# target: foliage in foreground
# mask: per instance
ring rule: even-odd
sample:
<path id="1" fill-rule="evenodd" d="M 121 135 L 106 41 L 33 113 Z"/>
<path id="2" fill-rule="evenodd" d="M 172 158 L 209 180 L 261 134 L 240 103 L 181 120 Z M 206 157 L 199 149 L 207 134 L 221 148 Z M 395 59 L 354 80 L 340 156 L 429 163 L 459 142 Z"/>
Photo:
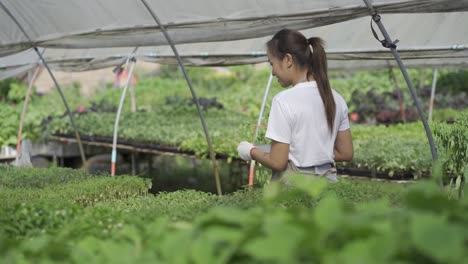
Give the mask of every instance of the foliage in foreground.
<path id="1" fill-rule="evenodd" d="M 241 191 L 228 195 L 221 196 L 192 190 L 185 190 L 159 194 L 155 196 L 148 194 L 149 180 L 136 177 L 120 176 L 116 177 L 88 175 L 82 171 L 60 168 L 38 169 L 30 168 L 0 167 L 4 173 L 0 179 L 0 199 L 5 202 L 0 205 L 0 234 L 13 238 L 30 237 L 41 233 L 54 234 L 64 224 L 74 220 L 79 216 L 91 230 L 99 230 L 91 234 L 97 235 L 102 233 L 102 226 L 94 226 L 95 219 L 100 219 L 104 223 L 111 219 L 117 219 L 128 215 L 134 221 L 134 217 L 144 219 L 148 221 L 157 217 L 166 216 L 174 220 L 190 221 L 210 208 L 216 206 L 226 206 L 240 208 L 248 208 L 259 205 L 262 200 L 262 189 L 257 189 L 253 192 Z M 341 199 L 352 203 L 367 202 L 386 197 L 394 204 L 399 204 L 399 194 L 402 190 L 402 186 L 397 184 L 360 181 L 352 181 L 344 179 L 337 184 L 328 186 L 326 193 L 334 193 Z M 287 201 L 278 203 L 283 207 L 289 207 L 300 205 L 311 207 L 317 205 L 317 199 L 311 199 L 303 195 Z M 83 226 L 79 224 L 69 226 L 79 234 L 84 234 Z"/>
<path id="2" fill-rule="evenodd" d="M 302 175 L 289 175 L 288 185 L 277 182 L 271 184 L 263 190 L 241 192 L 222 197 L 190 191 L 127 198 L 123 197 L 88 207 L 75 204 L 76 215 L 51 232 L 47 231 L 43 235 L 36 233 L 24 240 L 2 235 L 0 239 L 0 257 L 6 263 L 84 263 L 156 263 L 362 263 L 466 263 L 468 256 L 466 249 L 468 242 L 468 199 L 452 200 L 433 182 L 419 182 L 399 191 L 399 203 L 395 206 L 391 206 L 388 199 L 374 199 L 376 194 L 389 189 L 368 188 L 362 193 L 349 182 L 343 181 L 344 185 L 331 185 L 322 179 L 306 177 Z"/>

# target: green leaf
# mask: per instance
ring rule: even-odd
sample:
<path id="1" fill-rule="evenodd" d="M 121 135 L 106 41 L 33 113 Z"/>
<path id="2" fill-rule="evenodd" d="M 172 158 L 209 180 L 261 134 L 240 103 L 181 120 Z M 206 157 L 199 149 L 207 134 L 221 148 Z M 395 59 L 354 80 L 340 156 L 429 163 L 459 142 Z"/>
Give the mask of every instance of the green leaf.
<path id="1" fill-rule="evenodd" d="M 387 263 L 395 263 L 391 261 L 392 253 L 396 252 L 395 251 L 395 244 L 390 247 L 389 243 L 383 244 L 381 243 L 386 241 L 386 239 L 382 237 L 371 237 L 367 239 L 362 239 L 351 241 L 344 246 L 344 248 L 336 252 L 334 251 L 330 252 L 325 258 L 324 263 L 330 263 L 353 264 L 357 263 L 362 264 Z"/>
<path id="2" fill-rule="evenodd" d="M 296 251 L 300 246 L 300 244 L 304 236 L 304 232 L 296 225 L 285 223 L 278 223 L 274 221 L 267 221 L 266 225 L 263 230 L 264 236 L 255 239 L 249 242 L 244 248 L 245 252 L 249 254 L 253 258 L 262 261 L 273 261 L 279 263 L 290 263 L 296 255 Z"/>
<path id="3" fill-rule="evenodd" d="M 464 238 L 464 229 L 452 223 L 449 223 L 445 217 L 432 214 L 419 213 L 411 215 L 410 236 L 416 248 L 429 257 L 433 258 L 436 261 L 443 263 L 451 262 L 454 263 L 462 257 L 465 251 Z"/>
<path id="4" fill-rule="evenodd" d="M 277 198 L 281 192 L 282 188 L 282 184 L 278 182 L 272 182 L 264 188 L 263 194 L 264 198 L 267 202 L 271 201 Z"/>
<path id="5" fill-rule="evenodd" d="M 316 176 L 312 175 L 302 174 L 292 174 L 290 175 L 285 175 L 287 183 L 305 192 L 313 198 L 318 198 L 325 189 L 328 184 L 327 180 L 323 177 Z"/>
<path id="6" fill-rule="evenodd" d="M 194 262 L 202 264 L 207 263 L 226 263 L 234 252 L 244 235 L 243 235 L 242 231 L 234 228 L 214 226 L 204 229 L 194 241 L 191 248 L 191 255 Z"/>
<path id="7" fill-rule="evenodd" d="M 169 263 L 189 263 L 189 252 L 192 241 L 192 237 L 190 232 L 174 232 L 171 234 L 166 236 L 166 239 L 162 241 L 159 245 L 159 249 L 162 255 L 163 260 L 164 258 Z"/>
<path id="8" fill-rule="evenodd" d="M 314 210 L 313 219 L 317 224 L 325 233 L 333 230 L 338 227 L 343 219 L 344 215 L 343 207 L 341 202 L 335 197 L 330 196 L 325 198 L 324 198 Z"/>

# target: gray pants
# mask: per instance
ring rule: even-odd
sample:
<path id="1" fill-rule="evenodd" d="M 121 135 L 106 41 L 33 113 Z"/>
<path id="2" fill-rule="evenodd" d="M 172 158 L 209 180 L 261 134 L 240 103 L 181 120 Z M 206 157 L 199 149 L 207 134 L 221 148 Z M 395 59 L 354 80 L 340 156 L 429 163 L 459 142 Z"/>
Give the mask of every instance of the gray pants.
<path id="1" fill-rule="evenodd" d="M 298 167 L 294 165 L 291 161 L 288 161 L 288 165 L 286 170 L 281 172 L 276 171 L 272 171 L 272 180 L 280 180 L 284 174 L 290 172 L 297 173 L 312 174 L 310 175 L 325 176 L 329 182 L 334 183 L 338 181 L 337 176 L 336 168 L 333 167 L 331 163 L 321 165 L 317 166 L 307 167 Z M 255 146 L 260 150 L 264 152 L 271 152 L 271 144 L 256 144 Z"/>
<path id="2" fill-rule="evenodd" d="M 337 175 L 336 168 L 333 167 L 331 163 L 326 164 L 317 166 L 305 167 L 298 167 L 294 165 L 290 160 L 289 162 L 286 170 L 281 172 L 275 171 L 273 171 L 272 178 L 272 180 L 280 180 L 284 174 L 290 172 L 297 173 L 301 173 L 314 175 L 321 176 L 325 176 L 330 183 L 336 183 L 338 180 Z"/>

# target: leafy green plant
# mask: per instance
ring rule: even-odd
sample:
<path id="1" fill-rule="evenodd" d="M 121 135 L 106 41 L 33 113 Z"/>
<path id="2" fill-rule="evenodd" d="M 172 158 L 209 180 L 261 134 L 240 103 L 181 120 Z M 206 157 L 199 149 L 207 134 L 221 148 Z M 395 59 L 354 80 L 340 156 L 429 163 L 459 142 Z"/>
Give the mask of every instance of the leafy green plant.
<path id="1" fill-rule="evenodd" d="M 0 123 L 0 146 L 6 146 L 15 145 L 17 141 L 17 136 L 19 121 L 18 123 L 19 117 L 19 111 L 12 107 L 8 106 L 2 106 L 0 109 L 0 120 L 3 120 Z"/>
<path id="2" fill-rule="evenodd" d="M 164 67 L 158 77 L 142 78 L 135 88 L 137 104 L 139 112 L 130 114 L 130 100 L 126 99 L 119 129 L 119 142 L 123 141 L 166 146 L 194 153 L 200 157 L 208 157 L 208 148 L 194 105 L 167 104 L 167 98 L 182 98 L 182 102 L 192 98 L 184 79 L 179 76 L 176 69 L 167 69 L 169 75 L 162 74 Z M 241 140 L 252 140 L 267 80 L 271 69 L 254 70 L 251 66 L 227 67 L 227 73 L 219 74 L 213 69 L 192 67 L 188 69 L 199 97 L 210 98 L 216 97 L 217 101 L 224 106 L 222 110 L 210 109 L 204 110 L 216 152 L 231 159 L 238 158 L 236 147 Z M 419 123 L 388 127 L 352 126 L 352 132 L 357 144 L 356 161 L 352 166 L 390 173 L 405 172 L 414 172 L 416 176 L 425 175 L 430 171 L 430 159 L 427 155 L 425 134 Z M 112 136 L 115 119 L 115 110 L 121 96 L 122 89 L 112 89 L 96 94 L 92 99 L 79 96 L 78 84 L 63 89 L 73 112 L 79 104 L 98 112 L 84 115 L 75 115 L 79 130 L 83 132 L 85 136 L 108 139 Z M 73 133 L 67 116 L 63 116 L 64 108 L 58 93 L 54 91 L 50 94 L 33 100 L 28 108 L 24 130 L 24 137 L 35 140 L 44 139 L 51 134 L 69 134 Z M 349 73 L 332 73 L 332 87 L 339 91 L 348 102 L 355 91 L 367 92 L 372 90 L 379 95 L 391 92 L 394 88 L 387 71 Z M 0 107 L 0 114 L 3 122 L 0 126 L 0 145 L 15 145 L 20 109 L 19 105 Z M 261 126 L 257 143 L 268 144 L 268 140 L 264 138 L 271 98 L 283 89 L 273 80 Z M 419 81 L 420 70 L 410 70 L 410 76 L 415 81 Z M 368 141 L 383 136 L 382 142 Z M 398 83 L 403 83 L 402 77 L 397 73 Z M 405 98 L 410 98 L 408 92 L 403 88 Z M 407 151 L 406 142 L 414 149 Z M 426 78 L 424 85 L 430 84 L 430 78 Z M 407 99 L 407 107 L 413 102 Z M 44 123 L 39 120 L 49 117 Z M 433 119 L 438 119 L 437 111 Z M 451 113 L 442 116 L 451 116 Z M 424 73 L 429 76 L 429 71 Z"/>
<path id="3" fill-rule="evenodd" d="M 144 198 L 145 207 L 135 207 L 135 198 L 130 202 L 128 210 L 122 200 L 117 207 L 104 205 L 89 209 L 61 227 L 61 231 L 51 235 L 42 235 L 31 240 L 11 241 L 4 237 L 0 238 L 0 256 L 11 261 L 21 260 L 26 263 L 35 262 L 86 262 L 91 263 L 114 262 L 218 263 L 304 263 L 464 263 L 468 256 L 466 250 L 466 209 L 468 205 L 466 200 L 449 200 L 435 183 L 423 182 L 409 186 L 402 196 L 401 205 L 397 207 L 390 206 L 385 199 L 364 203 L 351 204 L 327 191 L 329 185 L 322 180 L 301 175 L 290 175 L 288 186 L 277 183 L 269 185 L 262 193 L 239 193 L 227 198 L 241 203 L 243 197 L 258 201 L 246 207 L 218 206 L 208 208 L 210 203 L 218 198 L 192 192 L 173 195 L 167 194 L 158 203 Z M 191 201 L 185 209 L 189 213 L 191 205 L 200 214 L 194 214 L 192 219 L 174 218 L 157 214 L 166 206 L 165 212 L 177 215 L 177 209 L 182 208 L 183 201 Z M 306 201 L 317 201 L 311 204 Z"/>
<path id="4" fill-rule="evenodd" d="M 462 176 L 468 169 L 468 112 L 466 111 L 461 113 L 456 117 L 456 121 L 452 124 L 442 123 L 437 123 L 434 128 L 434 134 L 441 160 L 442 160 L 444 171 L 455 176 Z"/>
<path id="5" fill-rule="evenodd" d="M 455 109 L 449 108 L 445 109 L 434 109 L 433 112 L 432 120 L 435 121 L 451 121 L 455 120 L 456 117 L 460 111 Z"/>
<path id="6" fill-rule="evenodd" d="M 7 102 L 8 100 L 8 95 L 10 91 L 12 85 L 19 85 L 19 81 L 13 78 L 6 78 L 8 79 L 0 80 L 0 102 Z M 24 97 L 24 94 L 23 95 Z"/>
<path id="7" fill-rule="evenodd" d="M 71 221 L 77 216 L 83 213 L 83 208 L 93 206 L 97 203 L 143 196 L 147 195 L 151 184 L 149 180 L 135 177 L 124 176 L 110 177 L 97 177 L 89 175 L 85 175 L 81 172 L 68 169 L 16 169 L 7 170 L 4 176 L 15 179 L 2 179 L 0 198 L 3 202 L 0 206 L 0 235 L 17 238 L 54 232 L 66 223 Z M 34 175 L 39 177 L 33 180 Z M 46 172 L 50 173 L 47 178 Z"/>
<path id="8" fill-rule="evenodd" d="M 411 173 L 414 178 L 419 178 L 429 174 L 431 171 L 431 159 L 429 149 L 422 124 L 418 123 L 412 123 L 408 124 L 401 124 L 389 126 L 377 126 L 355 125 L 351 127 L 354 149 L 354 159 L 350 162 L 342 163 L 338 163 L 338 166 L 370 169 L 371 171 L 388 173 L 390 177 L 399 174 Z"/>
<path id="9" fill-rule="evenodd" d="M 10 88 L 8 92 L 7 99 L 12 102 L 17 103 L 22 102 L 24 99 L 26 95 L 27 89 L 28 88 L 26 85 L 19 83 L 11 83 L 10 86 Z"/>
<path id="10" fill-rule="evenodd" d="M 453 94 L 457 94 L 463 92 L 468 93 L 468 71 L 466 70 L 459 70 L 455 71 L 451 71 L 446 73 L 442 73 L 438 79 L 437 83 L 439 87 L 443 87 L 444 90 L 449 92 Z"/>
<path id="11" fill-rule="evenodd" d="M 80 182 L 90 178 L 97 177 L 89 174 L 82 170 L 77 170 L 66 168 L 60 168 L 56 167 L 50 168 L 22 168 L 10 166 L 0 166 L 0 188 L 42 188 L 60 184 Z"/>

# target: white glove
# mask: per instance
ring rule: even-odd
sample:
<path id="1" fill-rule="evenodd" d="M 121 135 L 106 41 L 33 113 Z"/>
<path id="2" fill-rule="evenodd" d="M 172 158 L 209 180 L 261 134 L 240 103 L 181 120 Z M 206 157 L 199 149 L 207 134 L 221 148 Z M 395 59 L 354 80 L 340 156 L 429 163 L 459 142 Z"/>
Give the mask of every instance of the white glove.
<path id="1" fill-rule="evenodd" d="M 251 153 L 252 150 L 256 147 L 252 144 L 246 141 L 242 141 L 237 147 L 238 153 L 241 159 L 248 161 L 252 160 Z"/>

